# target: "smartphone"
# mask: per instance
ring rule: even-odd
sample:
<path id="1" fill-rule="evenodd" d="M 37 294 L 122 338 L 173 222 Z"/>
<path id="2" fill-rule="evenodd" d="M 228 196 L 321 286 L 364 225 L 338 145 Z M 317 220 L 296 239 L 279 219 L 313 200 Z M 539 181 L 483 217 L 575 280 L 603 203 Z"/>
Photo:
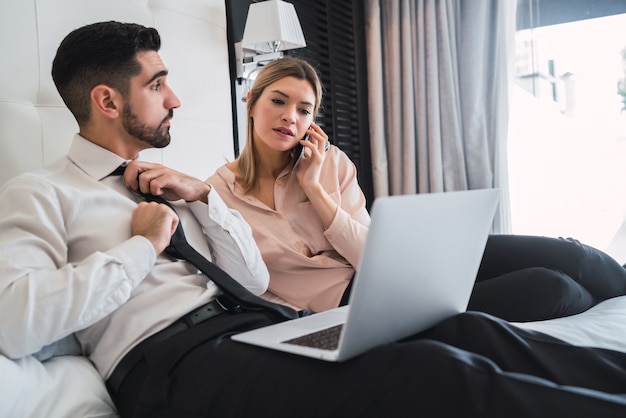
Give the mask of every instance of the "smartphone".
<path id="1" fill-rule="evenodd" d="M 308 151 L 310 155 L 310 151 L 307 150 L 307 148 L 298 143 L 294 150 L 295 154 L 293 154 L 298 156 L 292 168 L 292 169 L 296 170 L 295 169 L 301 160 L 303 158 L 309 157 L 308 156 L 307 151 Z M 326 140 L 324 151 L 326 152 L 329 150 L 330 146 L 330 141 Z M 308 141 L 310 140 L 308 134 L 303 137 L 303 140 Z"/>
<path id="2" fill-rule="evenodd" d="M 306 148 L 299 143 L 298 144 L 295 149 L 295 155 L 297 155 L 297 158 L 294 164 L 292 169 L 295 170 L 301 160 L 305 155 Z M 305 135 L 303 139 L 303 140 L 308 141 L 309 141 L 309 135 Z"/>

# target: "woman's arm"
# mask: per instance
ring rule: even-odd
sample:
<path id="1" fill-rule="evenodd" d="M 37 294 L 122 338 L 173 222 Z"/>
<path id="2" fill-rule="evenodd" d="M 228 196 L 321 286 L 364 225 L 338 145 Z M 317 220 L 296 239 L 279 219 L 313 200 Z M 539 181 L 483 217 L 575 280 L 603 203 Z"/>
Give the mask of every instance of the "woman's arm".
<path id="1" fill-rule="evenodd" d="M 356 175 L 356 168 L 346 154 L 336 149 L 335 163 L 337 170 L 336 174 L 339 188 L 339 205 L 332 222 L 324 232 L 325 236 L 334 248 L 356 269 L 362 252 L 369 229 L 370 217 L 366 207 L 366 199 L 358 183 Z"/>

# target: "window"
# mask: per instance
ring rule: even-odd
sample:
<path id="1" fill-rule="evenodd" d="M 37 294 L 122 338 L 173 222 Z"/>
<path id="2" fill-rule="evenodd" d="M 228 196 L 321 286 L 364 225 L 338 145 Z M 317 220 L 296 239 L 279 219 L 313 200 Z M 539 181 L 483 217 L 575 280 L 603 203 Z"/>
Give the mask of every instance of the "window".
<path id="1" fill-rule="evenodd" d="M 516 80 L 512 95 L 510 126 L 509 159 L 512 225 L 513 233 L 572 237 L 611 253 L 619 259 L 626 260 L 626 249 L 616 248 L 616 235 L 626 212 L 626 111 L 622 111 L 624 104 L 618 92 L 618 82 L 626 76 L 623 55 L 626 47 L 626 9 L 617 15 L 613 9 L 603 12 L 597 4 L 594 14 L 580 8 L 578 16 L 569 9 L 575 8 L 577 2 L 551 1 L 538 2 L 521 1 L 518 16 L 518 30 L 516 40 Z M 547 25 L 528 24 L 533 13 L 541 17 Z M 586 2 L 587 9 L 593 9 L 594 2 Z M 567 14 L 554 4 L 569 8 Z"/>

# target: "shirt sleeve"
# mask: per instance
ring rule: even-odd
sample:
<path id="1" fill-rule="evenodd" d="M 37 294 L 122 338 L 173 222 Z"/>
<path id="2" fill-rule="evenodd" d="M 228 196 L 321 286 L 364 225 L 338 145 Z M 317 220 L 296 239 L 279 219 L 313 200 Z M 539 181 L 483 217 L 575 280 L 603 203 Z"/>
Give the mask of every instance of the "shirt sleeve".
<path id="1" fill-rule="evenodd" d="M 340 196 L 334 198 L 339 202 L 339 207 L 331 224 L 324 234 L 335 250 L 340 254 L 357 270 L 359 259 L 362 252 L 369 229 L 370 217 L 366 207 L 366 200 L 357 179 L 355 167 L 344 152 L 337 152 L 336 156 L 337 172 Z"/>
<path id="2" fill-rule="evenodd" d="M 228 208 L 215 188 L 211 187 L 208 198 L 208 205 L 201 202 L 190 202 L 189 207 L 200 224 L 212 250 L 213 261 L 220 267 L 255 295 L 261 295 L 267 290 L 269 283 L 269 273 L 263 260 L 259 249 L 253 237 L 251 228 L 238 211 Z"/>
<path id="3" fill-rule="evenodd" d="M 77 263 L 69 263 L 66 224 L 67 201 L 63 205 L 57 193 L 42 182 L 20 178 L 5 185 L 0 191 L 0 258 L 0 352 L 8 357 L 15 358 L 36 352 L 44 346 L 67 336 L 104 318 L 129 299 L 132 291 L 152 269 L 156 259 L 156 254 L 150 242 L 143 237 L 134 237 L 104 252 L 96 252 Z"/>

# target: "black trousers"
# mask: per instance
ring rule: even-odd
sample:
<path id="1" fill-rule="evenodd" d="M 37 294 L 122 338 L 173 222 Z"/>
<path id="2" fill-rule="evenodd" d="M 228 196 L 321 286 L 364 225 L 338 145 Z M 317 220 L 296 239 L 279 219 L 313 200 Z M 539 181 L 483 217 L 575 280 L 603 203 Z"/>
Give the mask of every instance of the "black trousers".
<path id="1" fill-rule="evenodd" d="M 537 236 L 505 235 L 491 235 L 488 239 L 469 303 L 468 309 L 488 313 L 510 321 L 523 322 L 556 318 L 580 313 L 602 301 L 617 296 L 626 295 L 626 269 L 606 253 L 570 238 L 565 239 Z M 340 306 L 348 304 L 352 281 L 343 295 Z"/>
<path id="2" fill-rule="evenodd" d="M 122 417 L 371 417 L 556 417 L 626 417 L 626 355 L 614 351 L 572 346 L 544 334 L 519 329 L 502 320 L 483 313 L 467 312 L 444 321 L 426 332 L 399 342 L 382 346 L 344 363 L 330 363 L 255 347 L 231 341 L 228 337 L 230 332 L 257 327 L 270 322 L 264 314 L 223 314 L 145 351 L 145 357 L 131 372 L 114 398 Z"/>
<path id="3" fill-rule="evenodd" d="M 263 314 L 222 314 L 169 340 L 146 349 L 142 360 L 123 383 L 119 395 L 112 395 L 123 417 L 292 417 L 412 416 L 429 417 L 483 417 L 626 416 L 626 354 L 606 350 L 572 346 L 543 334 L 519 329 L 492 315 L 470 311 L 450 318 L 424 333 L 393 344 L 385 345 L 344 363 L 337 364 L 286 354 L 233 342 L 228 337 L 234 332 L 255 328 L 273 322 Z M 489 238 L 470 302 L 470 309 L 517 321 L 544 319 L 582 312 L 602 300 L 626 293 L 626 270 L 606 254 L 573 240 L 493 234 Z"/>
<path id="4" fill-rule="evenodd" d="M 529 321 L 553 318 L 575 314 L 586 310 L 605 299 L 626 294 L 626 270 L 610 256 L 596 249 L 572 239 L 553 238 L 537 236 L 503 235 L 491 235 L 488 239 L 484 254 L 470 300 L 468 309 L 489 313 L 511 321 Z"/>

